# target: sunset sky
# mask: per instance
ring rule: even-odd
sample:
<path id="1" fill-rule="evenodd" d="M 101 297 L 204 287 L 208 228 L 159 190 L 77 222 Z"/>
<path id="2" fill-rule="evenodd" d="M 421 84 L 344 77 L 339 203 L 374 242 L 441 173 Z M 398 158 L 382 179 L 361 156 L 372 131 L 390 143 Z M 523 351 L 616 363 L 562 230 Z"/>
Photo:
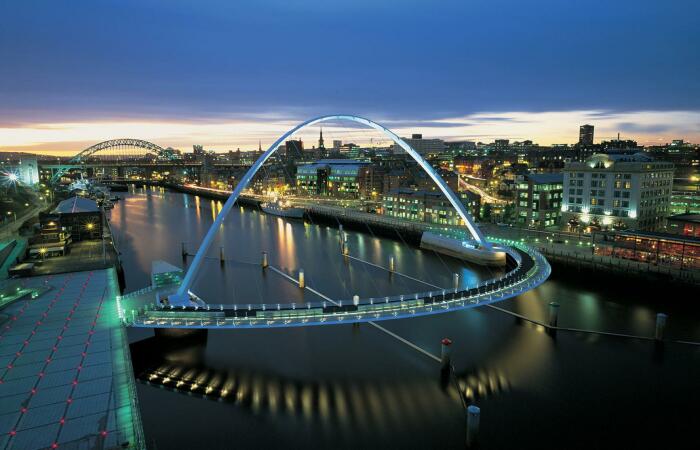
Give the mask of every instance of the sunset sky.
<path id="1" fill-rule="evenodd" d="M 404 135 L 421 131 L 425 137 L 490 141 L 496 138 L 531 139 L 541 144 L 576 142 L 579 124 L 595 124 L 596 140 L 613 138 L 617 133 L 645 144 L 662 143 L 679 138 L 700 143 L 700 32 L 696 22 L 700 14 L 700 1 L 568 1 L 466 0 L 454 1 L 390 0 L 386 1 L 275 0 L 194 2 L 182 0 L 63 1 L 6 1 L 0 10 L 0 149 L 71 154 L 99 141 L 120 137 L 139 138 L 185 150 L 197 143 L 214 150 L 248 149 L 267 144 L 300 121 L 320 114 L 347 113 L 369 117 Z M 365 141 L 379 135 L 350 128 L 325 128 L 326 139 Z M 315 141 L 317 128 L 301 137 Z"/>

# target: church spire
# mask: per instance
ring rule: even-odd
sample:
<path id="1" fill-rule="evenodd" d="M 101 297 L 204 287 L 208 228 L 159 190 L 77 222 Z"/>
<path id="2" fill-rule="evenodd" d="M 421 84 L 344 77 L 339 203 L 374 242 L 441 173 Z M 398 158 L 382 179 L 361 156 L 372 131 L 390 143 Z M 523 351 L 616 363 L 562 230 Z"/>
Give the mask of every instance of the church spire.
<path id="1" fill-rule="evenodd" d="M 323 148 L 325 148 L 324 143 L 322 130 L 322 126 L 320 129 L 319 143 L 318 147 L 322 149 Z"/>

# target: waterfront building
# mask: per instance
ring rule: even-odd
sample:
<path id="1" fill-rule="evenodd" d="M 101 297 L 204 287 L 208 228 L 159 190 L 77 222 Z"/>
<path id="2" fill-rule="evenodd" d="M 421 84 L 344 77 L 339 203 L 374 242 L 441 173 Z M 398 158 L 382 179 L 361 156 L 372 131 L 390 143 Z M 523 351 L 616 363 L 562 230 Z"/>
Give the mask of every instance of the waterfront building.
<path id="1" fill-rule="evenodd" d="M 593 145 L 594 139 L 594 126 L 587 124 L 580 126 L 579 135 L 579 139 L 578 144 L 582 146 L 589 146 Z"/>
<path id="2" fill-rule="evenodd" d="M 382 203 L 383 212 L 386 216 L 419 222 L 443 225 L 461 225 L 462 221 L 459 215 L 446 197 L 440 192 L 434 192 L 401 188 L 392 190 L 384 195 Z M 471 208 L 480 208 L 480 199 L 477 203 L 473 197 L 467 195 L 460 198 L 470 208 L 470 212 L 478 217 L 478 211 Z"/>
<path id="3" fill-rule="evenodd" d="M 671 234 L 700 238 L 700 214 L 679 214 L 671 216 L 667 218 L 667 232 Z"/>
<path id="4" fill-rule="evenodd" d="M 610 154 L 595 154 L 584 162 L 568 162 L 564 169 L 564 198 L 562 206 L 562 222 L 572 228 L 657 230 L 663 227 L 666 217 L 669 213 L 674 167 L 671 163 L 657 161 L 641 152 L 632 155 Z"/>
<path id="5" fill-rule="evenodd" d="M 532 174 L 518 175 L 515 180 L 516 190 L 516 202 L 515 207 L 516 223 L 522 226 L 542 229 L 559 225 L 561 216 L 561 207 L 563 195 L 563 174 Z"/>
<path id="6" fill-rule="evenodd" d="M 60 202 L 54 210 L 49 213 L 40 213 L 39 218 L 40 232 L 30 239 L 28 253 L 31 258 L 45 258 L 51 256 L 61 256 L 65 254 L 71 243 L 84 240 L 101 238 L 103 227 L 102 213 L 95 201 L 81 197 L 76 196 Z"/>
<path id="7" fill-rule="evenodd" d="M 381 194 L 383 191 L 383 182 L 386 170 L 382 167 L 371 164 L 367 165 L 363 165 L 360 169 L 359 176 L 359 185 L 360 197 L 364 199 L 370 199 L 374 200 L 381 199 Z"/>
<path id="8" fill-rule="evenodd" d="M 297 190 L 299 194 L 313 196 L 324 195 L 346 198 L 360 198 L 360 180 L 362 176 L 361 170 L 369 164 L 368 162 L 347 159 L 328 159 L 318 161 L 314 163 L 302 165 L 297 168 L 296 179 Z"/>
<path id="9" fill-rule="evenodd" d="M 665 233 L 638 231 L 618 231 L 610 233 L 596 233 L 593 238 L 594 244 L 593 250 L 595 255 L 602 256 L 608 256 L 656 265 L 669 266 L 684 269 L 700 269 L 700 237 L 682 236 Z"/>

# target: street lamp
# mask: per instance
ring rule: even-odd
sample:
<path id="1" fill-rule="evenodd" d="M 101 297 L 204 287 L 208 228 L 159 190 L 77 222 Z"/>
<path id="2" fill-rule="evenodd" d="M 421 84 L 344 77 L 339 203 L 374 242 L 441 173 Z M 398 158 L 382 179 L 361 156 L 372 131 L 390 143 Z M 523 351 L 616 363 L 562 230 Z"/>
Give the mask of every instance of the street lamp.
<path id="1" fill-rule="evenodd" d="M 17 219 L 16 212 L 12 211 L 8 211 L 7 213 L 8 217 L 9 215 L 13 215 L 14 217 L 14 219 L 15 223 Z"/>

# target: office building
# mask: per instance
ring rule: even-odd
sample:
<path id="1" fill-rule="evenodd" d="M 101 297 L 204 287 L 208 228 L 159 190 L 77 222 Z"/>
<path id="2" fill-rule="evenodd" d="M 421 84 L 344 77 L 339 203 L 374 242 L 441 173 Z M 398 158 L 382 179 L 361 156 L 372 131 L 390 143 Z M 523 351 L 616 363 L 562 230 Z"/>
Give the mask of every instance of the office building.
<path id="1" fill-rule="evenodd" d="M 297 168 L 296 177 L 297 192 L 302 195 L 317 196 L 331 196 L 341 198 L 359 198 L 362 171 L 369 163 L 355 160 L 335 159 L 328 159 L 309 164 L 302 165 Z"/>
<path id="2" fill-rule="evenodd" d="M 581 146 L 592 146 L 594 142 L 594 126 L 587 124 L 580 126 L 579 135 L 579 139 L 578 144 Z"/>
<path id="3" fill-rule="evenodd" d="M 440 139 L 424 139 L 421 134 L 412 134 L 412 138 L 402 138 L 405 142 L 420 154 L 422 155 L 431 153 L 436 154 L 442 153 L 446 149 L 444 140 Z M 397 144 L 393 144 L 391 148 L 394 153 L 404 151 Z"/>
<path id="4" fill-rule="evenodd" d="M 440 192 L 417 191 L 412 189 L 401 188 L 392 190 L 385 194 L 382 204 L 384 214 L 389 217 L 393 217 L 412 221 L 443 225 L 458 225 L 462 223 L 461 218 L 455 209 L 444 195 Z"/>
<path id="5" fill-rule="evenodd" d="M 516 176 L 516 203 L 515 207 L 516 223 L 521 226 L 540 229 L 559 225 L 561 216 L 561 209 L 563 194 L 563 174 L 559 173 L 535 174 L 530 173 Z"/>
<path id="6" fill-rule="evenodd" d="M 564 168 L 564 200 L 562 206 L 562 222 L 571 228 L 656 230 L 662 228 L 670 210 L 670 199 L 673 179 L 674 165 L 670 163 L 657 161 L 641 152 L 632 155 L 614 154 L 596 154 L 583 162 L 567 162 Z"/>

